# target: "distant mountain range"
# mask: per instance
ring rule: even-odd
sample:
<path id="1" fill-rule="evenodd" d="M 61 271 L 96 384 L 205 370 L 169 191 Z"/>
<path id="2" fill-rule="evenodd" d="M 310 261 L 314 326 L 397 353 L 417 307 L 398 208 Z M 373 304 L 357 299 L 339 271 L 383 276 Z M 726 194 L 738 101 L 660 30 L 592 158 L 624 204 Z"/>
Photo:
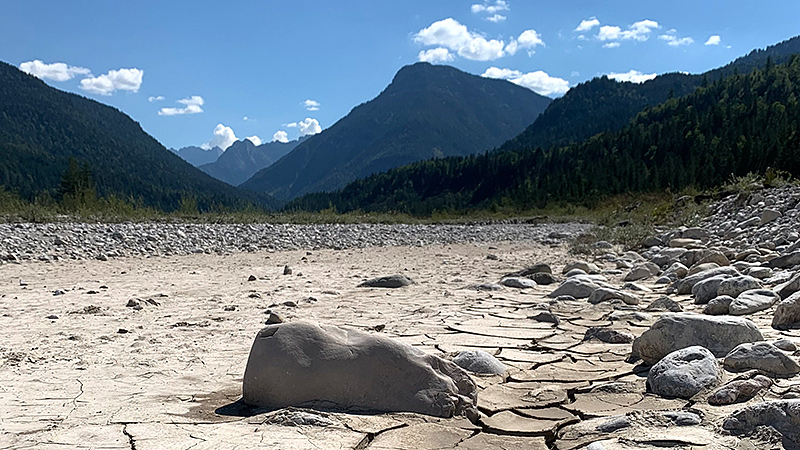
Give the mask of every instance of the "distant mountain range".
<path id="1" fill-rule="evenodd" d="M 280 199 L 290 199 L 310 192 L 335 190 L 358 178 L 420 160 L 485 152 L 522 132 L 552 101 L 532 91 L 503 80 L 491 79 L 469 74 L 448 66 L 436 66 L 426 63 L 418 63 L 400 69 L 389 86 L 374 99 L 358 106 L 332 126 L 307 140 L 277 162 L 255 174 L 240 187 L 270 194 Z"/>
<path id="2" fill-rule="evenodd" d="M 286 209 L 318 210 L 334 207 L 339 211 L 398 211 L 426 215 L 438 210 L 462 210 L 472 208 L 537 208 L 554 201 L 591 202 L 610 194 L 680 188 L 691 185 L 703 188 L 716 186 L 734 176 L 750 172 L 765 173 L 769 167 L 800 176 L 800 109 L 796 100 L 800 95 L 800 36 L 765 49 L 756 51 L 725 66 L 700 75 L 667 74 L 642 84 L 616 82 L 603 77 L 581 84 L 553 102 L 543 114 L 520 135 L 508 141 L 497 151 L 482 155 L 419 162 L 358 180 L 337 192 L 310 194 L 290 202 Z"/>
<path id="3" fill-rule="evenodd" d="M 232 185 L 237 186 L 247 180 L 257 172 L 269 166 L 291 151 L 308 137 L 302 137 L 299 139 L 285 143 L 276 141 L 255 146 L 250 140 L 245 139 L 234 143 L 229 147 L 214 161 L 198 166 L 201 170 L 217 179 Z"/>
<path id="4" fill-rule="evenodd" d="M 188 146 L 177 150 L 170 148 L 171 151 L 175 153 L 183 159 L 196 167 L 215 162 L 224 151 L 219 147 L 215 147 L 211 149 L 206 149 L 195 146 Z"/>
<path id="5" fill-rule="evenodd" d="M 118 110 L 81 96 L 58 90 L 8 64 L 0 62 L 0 186 L 29 199 L 45 193 L 56 198 L 59 185 L 72 157 L 88 165 L 99 195 L 114 195 L 168 211 L 177 209 L 184 198 L 194 199 L 202 209 L 216 206 L 239 207 L 254 203 L 271 204 L 269 197 L 239 190 L 209 176 L 171 152 L 142 130 L 138 123 Z"/>

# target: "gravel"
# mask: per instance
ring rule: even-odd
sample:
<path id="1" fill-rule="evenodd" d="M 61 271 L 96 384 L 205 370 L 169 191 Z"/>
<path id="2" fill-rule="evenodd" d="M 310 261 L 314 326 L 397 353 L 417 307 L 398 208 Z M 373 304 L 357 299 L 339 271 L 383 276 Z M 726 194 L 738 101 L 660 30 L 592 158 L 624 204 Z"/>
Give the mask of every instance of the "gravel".
<path id="1" fill-rule="evenodd" d="M 362 248 L 380 246 L 423 246 L 440 244 L 500 242 L 505 241 L 550 244 L 558 243 L 588 230 L 590 225 L 574 223 L 544 224 L 421 225 L 342 224 L 326 225 L 254 224 L 174 224 L 152 223 L 91 224 L 83 223 L 12 223 L 0 225 L 0 263 L 37 260 L 52 261 L 63 259 L 105 259 L 119 257 L 142 257 L 184 255 L 195 253 L 224 254 L 264 250 L 331 249 Z"/>

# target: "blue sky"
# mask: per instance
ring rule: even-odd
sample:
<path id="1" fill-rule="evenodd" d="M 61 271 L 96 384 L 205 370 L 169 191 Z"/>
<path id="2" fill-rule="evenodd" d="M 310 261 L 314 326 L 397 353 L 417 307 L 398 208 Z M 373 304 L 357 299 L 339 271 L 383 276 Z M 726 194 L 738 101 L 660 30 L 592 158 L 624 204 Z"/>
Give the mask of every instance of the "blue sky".
<path id="1" fill-rule="evenodd" d="M 615 74 L 622 79 L 641 80 L 652 74 L 679 71 L 695 73 L 718 67 L 742 55 L 800 34 L 800 2 L 796 0 L 748 1 L 553 1 L 489 1 L 377 0 L 281 2 L 155 1 L 125 2 L 30 0 L 4 3 L 0 17 L 0 59 L 35 74 L 54 87 L 84 95 L 123 110 L 167 147 L 224 143 L 254 135 L 264 142 L 316 132 L 333 124 L 355 106 L 377 96 L 400 67 L 423 59 L 449 64 L 473 74 L 505 78 L 550 96 L 557 96 L 573 85 L 603 74 Z"/>

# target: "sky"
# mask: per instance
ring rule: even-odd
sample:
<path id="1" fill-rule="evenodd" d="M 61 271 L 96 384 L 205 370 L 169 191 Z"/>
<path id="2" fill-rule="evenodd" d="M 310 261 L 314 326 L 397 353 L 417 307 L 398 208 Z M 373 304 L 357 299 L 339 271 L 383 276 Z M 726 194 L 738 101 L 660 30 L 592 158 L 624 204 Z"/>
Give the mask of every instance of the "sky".
<path id="1" fill-rule="evenodd" d="M 284 141 L 319 132 L 343 117 L 354 107 L 379 95 L 402 66 L 421 61 L 451 65 L 472 74 L 509 80 L 555 99 L 580 82 L 604 75 L 638 83 L 662 73 L 680 71 L 698 73 L 721 66 L 757 48 L 763 48 L 800 34 L 800 1 L 686 0 L 657 1 L 534 0 L 453 0 L 243 1 L 136 1 L 3 1 L 0 17 L 0 59 L 38 77 L 53 87 L 85 96 L 124 111 L 166 147 L 230 145 L 235 139 L 251 138 L 254 142 Z"/>

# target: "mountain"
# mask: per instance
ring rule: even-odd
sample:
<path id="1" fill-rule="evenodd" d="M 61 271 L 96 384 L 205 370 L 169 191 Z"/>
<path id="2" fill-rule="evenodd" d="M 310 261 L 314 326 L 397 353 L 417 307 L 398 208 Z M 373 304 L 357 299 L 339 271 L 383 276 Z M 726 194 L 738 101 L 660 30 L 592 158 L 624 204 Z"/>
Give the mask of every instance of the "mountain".
<path id="1" fill-rule="evenodd" d="M 117 109 L 80 96 L 58 90 L 8 64 L 0 62 L 0 186 L 29 199 L 44 193 L 56 196 L 63 176 L 76 161 L 89 169 L 98 193 L 103 196 L 113 194 L 124 199 L 132 199 L 144 205 L 168 211 L 175 210 L 187 198 L 195 199 L 201 209 L 214 206 L 243 207 L 254 202 L 269 202 L 268 198 L 240 191 L 207 175 L 180 158 L 142 130 L 139 124 Z"/>
<path id="2" fill-rule="evenodd" d="M 395 211 L 426 215 L 437 210 L 506 207 L 521 209 L 544 206 L 553 201 L 590 203 L 608 195 L 630 192 L 677 190 L 687 186 L 710 188 L 750 172 L 769 173 L 772 168 L 800 177 L 800 57 L 794 55 L 784 65 L 769 64 L 748 74 L 737 74 L 712 82 L 681 98 L 674 98 L 641 112 L 622 130 L 600 133 L 584 141 L 566 146 L 486 153 L 482 155 L 420 162 L 356 181 L 338 192 L 304 196 L 287 205 L 287 209 L 319 210 L 333 207 L 342 212 L 359 209 L 366 211 Z"/>
<path id="3" fill-rule="evenodd" d="M 200 166 L 201 170 L 215 178 L 235 186 L 239 185 L 247 180 L 258 171 L 272 164 L 291 151 L 301 142 L 307 138 L 303 138 L 285 143 L 276 141 L 255 146 L 248 138 L 235 142 L 223 152 L 216 161 Z"/>
<path id="4" fill-rule="evenodd" d="M 389 86 L 374 99 L 358 106 L 328 129 L 310 138 L 274 164 L 259 172 L 240 186 L 245 189 L 269 193 L 281 199 L 290 199 L 309 192 L 335 190 L 358 178 L 420 160 L 482 152 L 497 146 L 520 132 L 544 110 L 551 100 L 532 91 L 509 82 L 472 75 L 448 66 L 437 66 L 426 63 L 417 63 L 400 69 Z"/>
<path id="5" fill-rule="evenodd" d="M 724 66 L 699 75 L 680 73 L 667 73 L 643 83 L 617 82 L 604 76 L 596 78 L 573 87 L 563 96 L 553 101 L 544 113 L 521 134 L 506 142 L 499 149 L 503 151 L 566 145 L 584 140 L 601 132 L 619 130 L 645 108 L 657 105 L 672 97 L 680 97 L 692 92 L 699 86 L 735 73 L 748 73 L 757 67 L 763 67 L 769 58 L 773 63 L 784 63 L 794 54 L 800 53 L 800 35 L 761 50 L 755 50 Z"/>
<path id="6" fill-rule="evenodd" d="M 195 146 L 188 146 L 177 150 L 171 148 L 170 150 L 186 161 L 196 167 L 200 167 L 202 165 L 215 162 L 223 152 L 222 148 L 216 147 L 212 149 L 206 149 Z"/>

